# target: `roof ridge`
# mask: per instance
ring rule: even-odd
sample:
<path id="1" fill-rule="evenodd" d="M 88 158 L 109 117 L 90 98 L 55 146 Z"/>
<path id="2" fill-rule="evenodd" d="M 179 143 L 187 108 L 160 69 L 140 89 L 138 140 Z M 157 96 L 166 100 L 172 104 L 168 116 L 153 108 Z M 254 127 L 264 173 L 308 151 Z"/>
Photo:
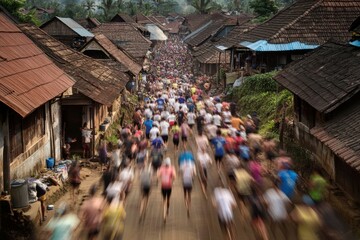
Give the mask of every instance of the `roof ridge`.
<path id="1" fill-rule="evenodd" d="M 277 37 L 288 28 L 293 25 L 298 21 L 304 17 L 304 16 L 308 15 L 311 11 L 319 6 L 324 0 L 318 0 L 318 2 L 316 2 L 307 10 L 302 14 L 289 23 L 284 27 L 281 28 L 276 34 L 269 38 L 269 40 Z"/>

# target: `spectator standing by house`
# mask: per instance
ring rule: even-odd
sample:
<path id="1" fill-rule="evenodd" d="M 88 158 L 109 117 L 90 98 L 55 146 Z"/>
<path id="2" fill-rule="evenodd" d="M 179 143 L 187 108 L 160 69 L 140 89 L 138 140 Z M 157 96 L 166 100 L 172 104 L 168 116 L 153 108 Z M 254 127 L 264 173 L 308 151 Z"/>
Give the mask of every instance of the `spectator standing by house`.
<path id="1" fill-rule="evenodd" d="M 82 129 L 81 127 L 82 140 L 83 154 L 83 158 L 90 158 L 91 156 L 91 151 L 90 153 L 91 145 L 92 130 L 88 128 L 88 125 L 86 121 L 83 125 Z"/>

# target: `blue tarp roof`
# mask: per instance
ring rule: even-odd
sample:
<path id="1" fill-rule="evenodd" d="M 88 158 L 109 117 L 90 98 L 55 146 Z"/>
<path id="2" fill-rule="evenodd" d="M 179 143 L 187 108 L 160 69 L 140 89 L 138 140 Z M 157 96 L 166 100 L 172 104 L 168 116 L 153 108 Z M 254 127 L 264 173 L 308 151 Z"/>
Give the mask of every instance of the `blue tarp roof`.
<path id="1" fill-rule="evenodd" d="M 269 52 L 286 51 L 305 50 L 309 50 L 317 48 L 320 45 L 311 45 L 299 42 L 299 41 L 288 43 L 275 44 L 269 43 L 265 40 L 260 40 L 256 42 L 253 42 L 255 43 L 244 41 L 239 44 L 254 51 L 263 52 Z"/>
<path id="2" fill-rule="evenodd" d="M 72 19 L 70 18 L 55 17 L 58 19 L 70 28 L 79 35 L 83 37 L 94 37 L 94 35 L 79 24 Z"/>
<path id="3" fill-rule="evenodd" d="M 360 47 L 360 41 L 359 40 L 355 40 L 355 41 L 350 42 L 351 45 L 356 47 Z"/>

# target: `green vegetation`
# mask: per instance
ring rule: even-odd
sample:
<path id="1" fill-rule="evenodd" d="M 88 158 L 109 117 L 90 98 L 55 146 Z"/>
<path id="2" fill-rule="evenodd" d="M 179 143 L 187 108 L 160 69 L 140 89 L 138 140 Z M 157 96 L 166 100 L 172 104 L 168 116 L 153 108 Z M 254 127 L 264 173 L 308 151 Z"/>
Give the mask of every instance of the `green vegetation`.
<path id="1" fill-rule="evenodd" d="M 25 23 L 32 23 L 38 25 L 40 25 L 40 21 L 36 18 L 34 10 L 26 11 L 25 13 L 24 9 L 25 5 L 25 0 L 0 0 L 0 5 L 6 9 L 11 14 L 19 20 L 20 22 Z"/>
<path id="2" fill-rule="evenodd" d="M 254 75 L 246 78 L 239 88 L 233 88 L 227 97 L 227 100 L 237 103 L 237 108 L 241 115 L 244 116 L 253 112 L 257 112 L 258 116 L 261 120 L 260 133 L 266 136 L 277 138 L 279 137 L 279 130 L 282 114 L 285 108 L 286 122 L 292 119 L 292 105 L 293 98 L 291 93 L 286 90 L 280 90 L 278 85 L 273 79 L 276 73 L 277 72 L 272 72 L 268 73 Z"/>

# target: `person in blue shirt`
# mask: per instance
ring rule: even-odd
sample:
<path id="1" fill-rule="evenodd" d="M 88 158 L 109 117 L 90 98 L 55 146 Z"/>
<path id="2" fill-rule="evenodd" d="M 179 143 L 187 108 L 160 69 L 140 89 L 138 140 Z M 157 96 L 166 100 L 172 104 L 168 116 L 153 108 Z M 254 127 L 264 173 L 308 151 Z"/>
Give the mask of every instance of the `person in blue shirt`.
<path id="1" fill-rule="evenodd" d="M 181 96 L 178 98 L 178 102 L 181 104 L 184 104 L 186 100 L 183 96 Z"/>
<path id="2" fill-rule="evenodd" d="M 285 163 L 284 169 L 283 169 L 278 172 L 279 184 L 279 189 L 290 199 L 292 199 L 293 198 L 295 194 L 295 190 L 296 184 L 298 178 L 298 174 L 293 171 L 288 163 Z"/>
<path id="3" fill-rule="evenodd" d="M 153 126 L 153 120 L 152 120 L 149 118 L 147 118 L 144 122 L 145 130 L 146 138 L 149 139 L 150 137 L 150 131 Z"/>
<path id="4" fill-rule="evenodd" d="M 248 162 L 250 159 L 250 149 L 246 141 L 244 141 L 239 147 L 240 158 L 246 162 Z"/>
<path id="5" fill-rule="evenodd" d="M 178 158 L 178 162 L 179 166 L 180 166 L 187 161 L 191 161 L 191 162 L 195 163 L 195 160 L 193 155 L 191 151 L 186 151 L 186 150 L 181 153 L 180 154 Z"/>
<path id="6" fill-rule="evenodd" d="M 215 159 L 218 169 L 219 170 L 220 170 L 221 164 L 221 162 L 225 154 L 225 150 L 224 147 L 226 142 L 224 138 L 221 135 L 221 131 L 219 128 L 216 133 L 217 135 L 216 137 L 211 140 L 211 142 L 214 146 L 215 150 Z"/>
<path id="7" fill-rule="evenodd" d="M 157 107 L 159 110 L 163 110 L 164 109 L 165 101 L 163 98 L 162 99 L 160 94 L 159 97 L 156 101 L 157 105 Z"/>
<path id="8" fill-rule="evenodd" d="M 151 146 L 152 146 L 154 150 L 158 150 L 159 151 L 164 145 L 164 143 L 162 139 L 159 134 L 160 133 L 157 133 L 157 137 L 151 142 Z"/>

